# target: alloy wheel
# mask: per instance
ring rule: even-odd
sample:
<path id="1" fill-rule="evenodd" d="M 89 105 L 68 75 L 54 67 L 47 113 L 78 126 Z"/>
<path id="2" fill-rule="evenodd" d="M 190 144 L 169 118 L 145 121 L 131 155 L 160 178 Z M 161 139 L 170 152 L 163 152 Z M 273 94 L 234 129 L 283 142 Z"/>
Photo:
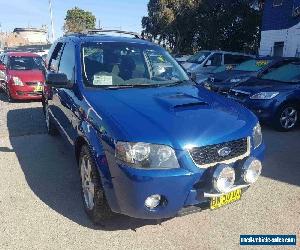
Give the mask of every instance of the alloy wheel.
<path id="1" fill-rule="evenodd" d="M 92 170 L 91 163 L 87 156 L 83 156 L 82 161 L 81 159 L 80 170 L 81 174 L 82 188 L 84 197 L 84 201 L 86 206 L 89 210 L 92 210 L 94 207 L 94 200 L 95 190 L 95 186 L 92 180 Z"/>
<path id="2" fill-rule="evenodd" d="M 297 110 L 293 107 L 288 107 L 282 111 L 280 118 L 280 122 L 281 126 L 285 129 L 289 129 L 293 128 L 296 124 L 298 119 L 298 115 Z"/>

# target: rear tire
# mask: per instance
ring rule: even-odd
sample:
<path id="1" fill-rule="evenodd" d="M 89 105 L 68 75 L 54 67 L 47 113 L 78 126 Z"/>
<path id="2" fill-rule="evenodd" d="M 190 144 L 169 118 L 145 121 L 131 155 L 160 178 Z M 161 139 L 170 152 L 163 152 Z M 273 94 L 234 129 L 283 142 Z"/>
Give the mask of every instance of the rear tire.
<path id="1" fill-rule="evenodd" d="M 274 121 L 275 130 L 276 128 L 278 131 L 287 132 L 292 130 L 297 126 L 299 119 L 299 112 L 295 104 L 286 104 L 279 108 L 279 109 L 276 113 Z"/>
<path id="2" fill-rule="evenodd" d="M 100 224 L 104 221 L 113 217 L 114 215 L 109 206 L 106 199 L 97 168 L 91 153 L 87 145 L 83 145 L 80 152 L 79 161 L 79 167 L 81 179 L 82 195 L 83 202 L 85 210 L 88 216 L 94 224 Z"/>
<path id="3" fill-rule="evenodd" d="M 49 112 L 49 108 L 48 105 L 45 105 L 44 110 L 45 117 L 46 129 L 47 127 L 47 132 L 49 135 L 54 136 L 58 135 L 58 131 L 55 125 Z"/>

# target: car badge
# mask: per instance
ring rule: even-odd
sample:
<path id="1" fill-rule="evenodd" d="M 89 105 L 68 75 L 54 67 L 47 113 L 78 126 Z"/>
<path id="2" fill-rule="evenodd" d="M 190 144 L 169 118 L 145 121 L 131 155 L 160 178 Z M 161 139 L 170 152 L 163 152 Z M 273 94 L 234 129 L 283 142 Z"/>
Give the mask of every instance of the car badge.
<path id="1" fill-rule="evenodd" d="M 231 153 L 231 149 L 228 147 L 224 147 L 219 150 L 218 151 L 218 155 L 222 157 L 226 157 L 227 156 Z"/>

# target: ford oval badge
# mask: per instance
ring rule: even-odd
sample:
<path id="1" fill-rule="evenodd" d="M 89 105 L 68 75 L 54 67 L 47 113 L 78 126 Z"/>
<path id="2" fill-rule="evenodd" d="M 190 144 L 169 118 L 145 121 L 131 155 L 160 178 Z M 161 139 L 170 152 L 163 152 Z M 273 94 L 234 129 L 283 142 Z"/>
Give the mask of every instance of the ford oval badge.
<path id="1" fill-rule="evenodd" d="M 222 149 L 218 150 L 218 155 L 222 157 L 226 157 L 227 156 L 231 153 L 231 149 L 228 147 L 223 147 L 225 148 L 220 148 Z"/>

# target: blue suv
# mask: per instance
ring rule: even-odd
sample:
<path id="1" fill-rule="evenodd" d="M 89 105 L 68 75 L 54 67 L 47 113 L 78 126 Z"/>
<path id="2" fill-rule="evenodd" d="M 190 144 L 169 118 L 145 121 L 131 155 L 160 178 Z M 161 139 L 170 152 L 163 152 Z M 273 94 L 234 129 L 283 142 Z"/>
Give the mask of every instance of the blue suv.
<path id="1" fill-rule="evenodd" d="M 258 179 L 261 172 L 264 147 L 260 126 L 256 117 L 240 104 L 196 86 L 173 58 L 162 48 L 127 32 L 122 36 L 107 35 L 104 31 L 99 30 L 81 34 L 69 35 L 61 38 L 52 45 L 47 60 L 47 69 L 46 86 L 43 93 L 43 105 L 48 133 L 53 136 L 59 131 L 72 146 L 78 163 L 81 180 L 83 202 L 86 212 L 94 223 L 99 223 L 117 213 L 139 218 L 150 219 L 168 218 L 208 208 L 215 209 L 240 199 L 243 192 Z"/>

